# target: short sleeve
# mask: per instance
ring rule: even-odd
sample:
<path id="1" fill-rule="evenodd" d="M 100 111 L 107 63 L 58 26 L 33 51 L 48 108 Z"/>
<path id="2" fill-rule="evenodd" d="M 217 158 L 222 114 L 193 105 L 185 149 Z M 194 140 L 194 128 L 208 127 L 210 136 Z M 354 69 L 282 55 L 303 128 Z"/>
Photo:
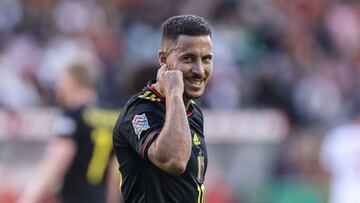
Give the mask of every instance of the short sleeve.
<path id="1" fill-rule="evenodd" d="M 59 137 L 72 137 L 76 131 L 76 121 L 72 118 L 66 115 L 61 115 L 54 119 L 53 123 L 52 124 L 52 128 L 53 134 L 57 135 Z"/>
<path id="2" fill-rule="evenodd" d="M 164 124 L 164 119 L 158 112 L 144 108 L 139 108 L 135 111 L 129 112 L 120 122 L 119 129 L 121 133 L 128 141 L 133 148 L 143 159 L 148 160 L 147 152 L 152 142 L 154 141 L 161 130 Z"/>

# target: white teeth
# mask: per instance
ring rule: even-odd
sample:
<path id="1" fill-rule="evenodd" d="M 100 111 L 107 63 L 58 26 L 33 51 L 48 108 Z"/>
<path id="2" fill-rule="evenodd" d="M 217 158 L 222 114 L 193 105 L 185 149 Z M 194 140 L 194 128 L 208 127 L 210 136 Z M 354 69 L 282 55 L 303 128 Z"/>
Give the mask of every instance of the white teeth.
<path id="1" fill-rule="evenodd" d="M 194 79 L 196 80 L 187 80 L 190 84 L 196 86 L 200 86 L 202 84 L 203 80 L 198 80 Z"/>
<path id="2" fill-rule="evenodd" d="M 196 85 L 200 85 L 202 81 L 196 81 L 192 80 L 194 81 L 190 81 L 190 83 Z"/>

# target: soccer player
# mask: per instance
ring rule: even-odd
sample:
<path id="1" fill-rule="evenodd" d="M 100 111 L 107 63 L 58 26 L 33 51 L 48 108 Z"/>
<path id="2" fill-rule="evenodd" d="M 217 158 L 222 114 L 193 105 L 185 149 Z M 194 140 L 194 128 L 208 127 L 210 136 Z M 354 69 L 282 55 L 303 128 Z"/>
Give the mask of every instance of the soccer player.
<path id="1" fill-rule="evenodd" d="M 125 203 L 199 203 L 204 202 L 205 189 L 203 184 L 207 165 L 207 153 L 203 131 L 203 114 L 193 99 L 201 97 L 212 73 L 213 62 L 212 57 L 212 34 L 210 26 L 206 20 L 200 17 L 192 15 L 173 16 L 162 24 L 162 42 L 158 57 L 161 66 L 158 71 L 156 81 L 151 81 L 137 94 L 130 99 L 125 106 L 120 117 L 115 126 L 113 136 L 114 150 L 120 165 L 120 170 L 122 177 L 121 190 Z"/>
<path id="2" fill-rule="evenodd" d="M 62 184 L 59 194 L 60 201 L 64 203 L 102 203 L 106 202 L 107 190 L 106 179 L 112 154 L 112 130 L 119 112 L 97 108 L 95 104 L 97 96 L 95 91 L 96 77 L 96 69 L 88 64 L 82 62 L 70 65 L 64 72 L 60 79 L 56 89 L 57 98 L 60 104 L 64 107 L 65 111 L 63 116 L 54 122 L 54 129 L 58 135 L 50 144 L 35 176 L 25 190 L 18 201 L 18 203 L 38 203 L 51 194 L 53 189 Z"/>
<path id="3" fill-rule="evenodd" d="M 324 170 L 329 173 L 330 182 L 329 195 L 329 203 L 355 203 L 360 202 L 360 195 L 359 191 L 360 187 L 360 117 L 356 115 L 351 122 L 336 127 L 329 132 L 324 138 L 320 152 L 320 160 Z"/>

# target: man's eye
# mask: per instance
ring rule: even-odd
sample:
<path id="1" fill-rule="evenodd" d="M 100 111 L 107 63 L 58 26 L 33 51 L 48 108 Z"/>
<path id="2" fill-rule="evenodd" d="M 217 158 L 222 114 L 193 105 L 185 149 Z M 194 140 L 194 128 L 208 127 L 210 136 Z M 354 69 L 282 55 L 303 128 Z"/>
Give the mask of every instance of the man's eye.
<path id="1" fill-rule="evenodd" d="M 186 57 L 182 59 L 184 60 L 183 61 L 187 63 L 192 61 L 192 58 L 190 57 Z"/>
<path id="2" fill-rule="evenodd" d="M 207 63 L 208 63 L 212 62 L 212 58 L 210 57 L 207 57 L 203 58 L 203 61 Z"/>

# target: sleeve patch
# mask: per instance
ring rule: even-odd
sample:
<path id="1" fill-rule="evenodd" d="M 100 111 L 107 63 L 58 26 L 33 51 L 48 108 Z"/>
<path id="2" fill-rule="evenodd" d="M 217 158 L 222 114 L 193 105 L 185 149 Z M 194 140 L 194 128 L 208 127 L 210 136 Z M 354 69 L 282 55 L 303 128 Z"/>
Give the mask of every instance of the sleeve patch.
<path id="1" fill-rule="evenodd" d="M 150 128 L 149 123 L 148 125 L 148 120 L 144 112 L 143 114 L 139 115 L 135 115 L 132 121 L 132 123 L 136 136 L 137 134 L 138 139 L 140 139 L 140 134 L 141 136 L 142 131 L 144 131 Z"/>

